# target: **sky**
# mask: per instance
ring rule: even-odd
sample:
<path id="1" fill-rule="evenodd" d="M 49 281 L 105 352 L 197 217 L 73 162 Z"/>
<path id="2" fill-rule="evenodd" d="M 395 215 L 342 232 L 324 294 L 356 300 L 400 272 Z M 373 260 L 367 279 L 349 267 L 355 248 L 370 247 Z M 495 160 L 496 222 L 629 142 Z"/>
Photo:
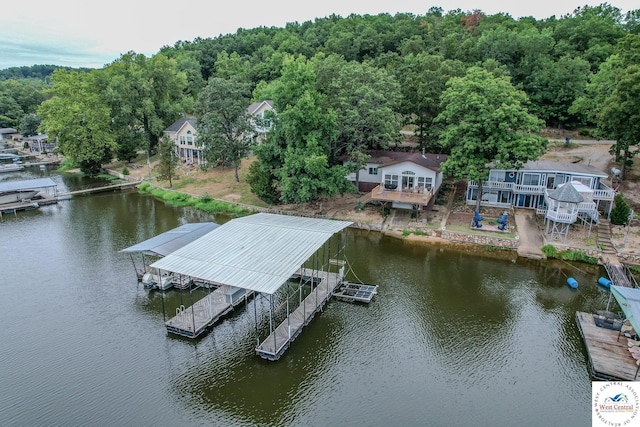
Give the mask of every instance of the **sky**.
<path id="1" fill-rule="evenodd" d="M 484 0 L 441 0 L 437 2 L 413 0 L 325 0 L 308 2 L 297 0 L 227 0 L 222 3 L 212 0 L 192 0 L 183 2 L 160 0 L 112 0 L 99 3 L 85 0 L 33 0 L 19 3 L 3 12 L 0 22 L 0 69 L 16 66 L 28 66 L 36 64 L 50 64 L 77 67 L 101 68 L 119 58 L 121 54 L 132 51 L 150 56 L 158 52 L 161 47 L 180 41 L 191 41 L 197 38 L 213 38 L 222 34 L 235 33 L 238 28 L 248 29 L 263 26 L 283 27 L 288 22 L 302 22 L 335 14 L 340 16 L 388 13 L 393 15 L 399 12 L 423 15 L 432 7 L 441 7 L 445 12 L 456 9 L 467 11 L 478 9 L 487 14 L 506 13 L 515 18 L 530 16 L 540 19 L 569 14 L 579 6 L 600 4 L 605 1 L 565 0 L 514 1 Z M 608 2 L 625 12 L 640 8 L 636 0 L 613 0 Z"/>

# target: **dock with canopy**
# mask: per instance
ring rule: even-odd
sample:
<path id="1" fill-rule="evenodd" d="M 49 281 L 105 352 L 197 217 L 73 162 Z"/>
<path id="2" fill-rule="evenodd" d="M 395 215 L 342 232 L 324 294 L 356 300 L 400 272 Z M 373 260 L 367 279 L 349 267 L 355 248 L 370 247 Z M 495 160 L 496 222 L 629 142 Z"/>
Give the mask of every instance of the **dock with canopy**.
<path id="1" fill-rule="evenodd" d="M 137 275 L 139 280 L 142 281 L 148 269 L 147 262 L 145 256 L 156 258 L 162 258 L 172 253 L 186 245 L 196 240 L 219 227 L 219 225 L 213 222 L 205 222 L 201 223 L 190 223 L 182 225 L 122 250 L 119 252 L 129 253 Z M 142 255 L 142 267 L 138 269 L 133 257 L 134 252 Z"/>
<path id="2" fill-rule="evenodd" d="M 269 335 L 260 341 L 257 309 L 254 303 L 254 312 L 256 319 L 256 353 L 266 359 L 277 360 L 309 321 L 322 308 L 344 276 L 346 236 L 340 232 L 349 226 L 351 222 L 261 213 L 229 221 L 215 230 L 152 264 L 152 268 L 211 282 L 228 290 L 240 289 L 256 294 L 267 303 Z M 208 306 L 197 315 L 193 306 L 182 311 L 183 316 L 192 311 L 184 326 L 189 329 L 184 335 L 197 333 L 196 319 L 202 316 Z M 209 325 L 215 322 L 215 313 L 213 309 L 206 315 L 208 320 L 204 324 Z"/>

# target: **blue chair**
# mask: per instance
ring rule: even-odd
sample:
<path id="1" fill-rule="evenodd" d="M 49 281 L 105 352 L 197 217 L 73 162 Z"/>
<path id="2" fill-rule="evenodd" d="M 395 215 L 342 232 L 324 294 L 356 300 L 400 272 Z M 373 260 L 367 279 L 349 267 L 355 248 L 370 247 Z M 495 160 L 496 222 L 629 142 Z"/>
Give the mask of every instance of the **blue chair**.
<path id="1" fill-rule="evenodd" d="M 507 222 L 507 215 L 505 214 L 503 215 L 496 221 L 500 224 L 506 224 Z"/>
<path id="2" fill-rule="evenodd" d="M 474 211 L 474 220 L 478 222 L 483 221 L 484 219 L 479 213 L 478 211 Z"/>

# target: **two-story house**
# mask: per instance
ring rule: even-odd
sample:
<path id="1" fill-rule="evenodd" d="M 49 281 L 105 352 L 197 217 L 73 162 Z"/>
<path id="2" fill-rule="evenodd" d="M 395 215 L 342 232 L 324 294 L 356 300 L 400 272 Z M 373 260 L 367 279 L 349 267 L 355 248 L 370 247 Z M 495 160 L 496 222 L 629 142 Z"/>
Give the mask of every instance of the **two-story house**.
<path id="1" fill-rule="evenodd" d="M 358 186 L 358 190 L 362 192 L 370 192 L 371 199 L 390 203 L 392 208 L 422 210 L 430 208 L 434 204 L 436 194 L 443 181 L 440 165 L 447 159 L 447 155 L 413 152 L 414 153 L 376 150 L 366 152 L 370 157 L 364 167 L 358 171 L 357 180 L 355 171 L 346 178 Z M 350 159 L 343 157 L 343 163 L 347 164 Z"/>
<path id="2" fill-rule="evenodd" d="M 202 164 L 205 160 L 203 153 L 203 147 L 196 142 L 197 134 L 194 117 L 183 117 L 178 120 L 163 131 L 174 143 L 176 147 L 176 152 L 183 161 L 188 164 Z M 273 111 L 273 102 L 270 100 L 263 101 L 251 104 L 247 109 L 248 114 L 254 118 L 252 122 L 256 136 L 255 142 L 260 143 L 271 127 L 271 123 L 269 118 L 264 116 L 266 111 Z"/>
<path id="3" fill-rule="evenodd" d="M 574 222 L 580 220 L 597 223 L 599 215 L 609 216 L 612 208 L 615 191 L 603 182 L 609 175 L 592 166 L 575 163 L 564 163 L 549 161 L 530 161 L 525 164 L 522 169 L 516 170 L 491 169 L 487 180 L 483 182 L 481 206 L 510 208 L 514 207 L 536 209 L 536 213 L 543 215 L 547 218 L 556 221 Z M 581 195 L 581 200 L 574 208 L 571 215 L 559 216 L 559 203 L 552 197 L 557 189 L 565 184 L 569 184 Z M 478 192 L 478 182 L 470 181 L 467 186 L 466 203 L 472 205 L 476 203 Z"/>
<path id="4" fill-rule="evenodd" d="M 184 117 L 179 119 L 166 129 L 163 132 L 174 142 L 176 151 L 181 160 L 188 164 L 201 164 L 205 160 L 202 154 L 202 147 L 196 144 L 196 140 L 195 117 L 188 118 Z"/>

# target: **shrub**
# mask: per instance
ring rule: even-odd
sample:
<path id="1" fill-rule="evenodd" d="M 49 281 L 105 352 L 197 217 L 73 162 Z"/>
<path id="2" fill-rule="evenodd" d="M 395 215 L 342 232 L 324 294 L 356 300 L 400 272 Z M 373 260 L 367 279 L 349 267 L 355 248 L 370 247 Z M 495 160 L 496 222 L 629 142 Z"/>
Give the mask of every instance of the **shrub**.
<path id="1" fill-rule="evenodd" d="M 557 258 L 558 256 L 558 252 L 555 246 L 551 245 L 552 244 L 547 244 L 542 247 L 541 250 L 547 258 Z"/>
<path id="2" fill-rule="evenodd" d="M 121 171 L 122 174 L 125 175 L 129 175 L 130 172 L 128 168 L 126 167 L 128 166 L 123 166 L 122 170 Z"/>
<path id="3" fill-rule="evenodd" d="M 579 250 L 569 250 L 560 252 L 560 258 L 567 261 L 576 261 L 596 265 L 594 264 L 598 264 L 598 259 L 593 257 L 587 256 L 583 251 Z"/>
<path id="4" fill-rule="evenodd" d="M 631 210 L 629 205 L 621 194 L 617 194 L 614 199 L 614 206 L 610 213 L 610 217 L 611 223 L 617 225 L 621 225 L 626 224 L 629 219 L 630 214 Z"/>
<path id="5" fill-rule="evenodd" d="M 411 231 L 404 229 L 402 231 L 402 235 L 405 237 L 409 236 L 411 233 Z"/>

